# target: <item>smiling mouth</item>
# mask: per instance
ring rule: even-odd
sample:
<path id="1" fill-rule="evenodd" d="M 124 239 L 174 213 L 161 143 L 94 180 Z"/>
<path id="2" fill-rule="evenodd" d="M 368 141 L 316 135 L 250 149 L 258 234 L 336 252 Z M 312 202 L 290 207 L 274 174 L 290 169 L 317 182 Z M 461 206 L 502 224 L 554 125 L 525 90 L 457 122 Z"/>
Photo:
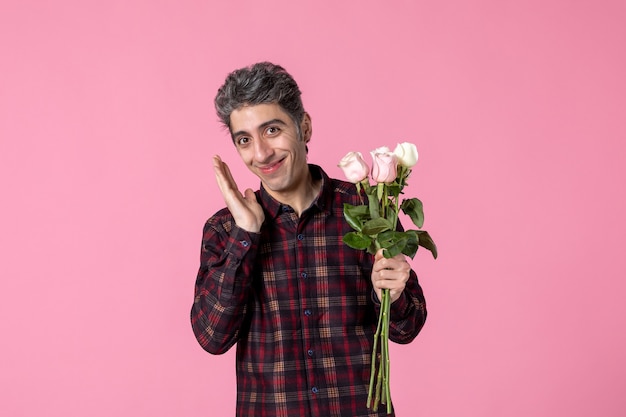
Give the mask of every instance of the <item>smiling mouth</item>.
<path id="1" fill-rule="evenodd" d="M 264 174 L 271 174 L 273 173 L 281 167 L 284 160 L 284 158 L 271 164 L 259 167 L 257 168 Z"/>

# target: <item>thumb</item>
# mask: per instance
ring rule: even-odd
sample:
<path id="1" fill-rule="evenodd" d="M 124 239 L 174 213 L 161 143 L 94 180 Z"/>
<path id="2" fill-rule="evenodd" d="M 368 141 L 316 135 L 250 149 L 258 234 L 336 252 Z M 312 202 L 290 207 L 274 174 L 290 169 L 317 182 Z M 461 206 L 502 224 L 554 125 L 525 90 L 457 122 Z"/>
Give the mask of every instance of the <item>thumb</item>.
<path id="1" fill-rule="evenodd" d="M 384 249 L 382 249 L 382 248 L 378 250 L 375 255 L 375 262 L 380 260 L 381 259 L 385 258 L 384 257 L 383 253 Z"/>
<path id="2" fill-rule="evenodd" d="M 245 190 L 244 194 L 244 198 L 247 200 L 252 201 L 256 201 L 256 196 L 253 190 L 249 188 Z"/>

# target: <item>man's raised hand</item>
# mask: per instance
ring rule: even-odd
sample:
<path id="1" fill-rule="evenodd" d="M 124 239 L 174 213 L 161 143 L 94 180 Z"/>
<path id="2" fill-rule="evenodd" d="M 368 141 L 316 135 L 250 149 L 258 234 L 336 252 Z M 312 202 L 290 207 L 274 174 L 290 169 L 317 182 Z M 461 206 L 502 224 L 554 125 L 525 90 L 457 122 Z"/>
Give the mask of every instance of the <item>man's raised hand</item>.
<path id="1" fill-rule="evenodd" d="M 243 194 L 240 192 L 227 164 L 222 161 L 218 155 L 213 157 L 213 164 L 217 182 L 225 202 L 233 217 L 237 226 L 250 232 L 258 233 L 264 220 L 264 212 L 261 206 L 257 201 L 253 190 L 249 188 L 245 190 Z"/>

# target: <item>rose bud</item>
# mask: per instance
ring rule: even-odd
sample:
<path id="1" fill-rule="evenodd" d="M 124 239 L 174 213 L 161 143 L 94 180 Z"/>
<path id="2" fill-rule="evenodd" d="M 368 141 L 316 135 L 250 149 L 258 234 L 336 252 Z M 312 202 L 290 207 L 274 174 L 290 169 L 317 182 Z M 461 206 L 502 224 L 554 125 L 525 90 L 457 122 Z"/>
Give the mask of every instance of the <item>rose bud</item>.
<path id="1" fill-rule="evenodd" d="M 348 181 L 355 184 L 360 182 L 367 178 L 369 171 L 369 167 L 363 159 L 361 152 L 350 152 L 342 158 L 338 165 L 343 171 Z"/>
<path id="2" fill-rule="evenodd" d="M 397 158 L 395 154 L 391 152 L 388 147 L 380 147 L 371 152 L 373 161 L 371 173 L 372 180 L 378 183 L 391 183 L 395 181 L 397 174 Z"/>
<path id="3" fill-rule="evenodd" d="M 401 144 L 398 144 L 394 151 L 394 153 L 398 160 L 398 164 L 403 166 L 409 168 L 413 167 L 416 163 L 418 159 L 418 153 L 415 145 L 411 143 L 405 142 Z"/>

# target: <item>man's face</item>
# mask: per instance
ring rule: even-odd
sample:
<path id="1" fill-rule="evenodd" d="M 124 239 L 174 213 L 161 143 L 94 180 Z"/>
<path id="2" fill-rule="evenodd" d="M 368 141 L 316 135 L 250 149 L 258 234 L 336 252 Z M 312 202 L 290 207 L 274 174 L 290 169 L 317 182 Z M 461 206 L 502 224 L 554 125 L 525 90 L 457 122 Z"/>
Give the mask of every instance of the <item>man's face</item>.
<path id="1" fill-rule="evenodd" d="M 298 131 L 294 122 L 289 116 L 277 103 L 246 106 L 242 107 L 232 112 L 230 118 L 230 128 L 234 142 L 239 154 L 246 165 L 261 181 L 268 192 L 279 201 L 284 201 L 292 198 L 300 192 L 305 192 L 308 169 L 306 158 L 306 145 L 310 138 L 311 130 L 311 124 L 310 117 L 306 113 L 300 125 L 302 138 L 298 136 Z"/>

